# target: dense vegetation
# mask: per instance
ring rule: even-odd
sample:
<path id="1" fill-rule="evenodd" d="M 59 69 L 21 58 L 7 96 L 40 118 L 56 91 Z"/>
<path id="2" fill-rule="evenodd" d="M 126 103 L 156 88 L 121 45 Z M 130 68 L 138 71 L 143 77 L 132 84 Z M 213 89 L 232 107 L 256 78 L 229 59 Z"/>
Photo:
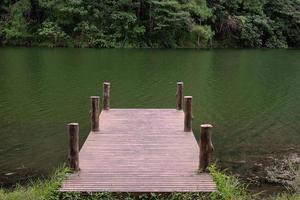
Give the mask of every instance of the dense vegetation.
<path id="1" fill-rule="evenodd" d="M 300 47 L 300 0 L 0 0 L 0 45 L 42 46 L 64 46 L 87 47 L 258 47 L 277 48 Z"/>
<path id="2" fill-rule="evenodd" d="M 262 199 L 275 200 L 300 200 L 300 194 L 284 193 L 273 196 L 267 197 L 258 196 L 258 194 L 250 194 L 245 186 L 238 181 L 235 177 L 227 175 L 217 170 L 215 166 L 210 167 L 210 171 L 217 185 L 218 191 L 211 193 L 179 193 L 161 194 L 155 193 L 151 194 L 141 193 L 133 195 L 134 194 L 106 193 L 61 193 L 58 191 L 62 181 L 68 173 L 69 169 L 64 167 L 57 170 L 50 179 L 33 182 L 27 187 L 18 186 L 12 191 L 8 191 L 0 188 L 0 200 L 58 200 L 60 199 L 65 200 L 258 200 Z"/>

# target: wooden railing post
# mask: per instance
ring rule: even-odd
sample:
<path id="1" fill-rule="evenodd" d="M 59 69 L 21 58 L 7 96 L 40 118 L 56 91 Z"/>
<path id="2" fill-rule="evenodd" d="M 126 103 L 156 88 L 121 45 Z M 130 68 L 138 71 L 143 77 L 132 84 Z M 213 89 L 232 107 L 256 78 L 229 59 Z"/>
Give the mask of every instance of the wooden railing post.
<path id="1" fill-rule="evenodd" d="M 200 126 L 201 133 L 200 140 L 200 147 L 199 166 L 199 172 L 205 172 L 207 171 L 207 167 L 209 166 L 211 162 L 212 154 L 214 148 L 211 139 L 211 130 L 213 126 L 210 124 L 204 124 Z"/>
<path id="2" fill-rule="evenodd" d="M 183 100 L 183 82 L 177 82 L 177 86 L 176 99 L 176 109 L 178 110 L 182 110 Z"/>
<path id="3" fill-rule="evenodd" d="M 99 116 L 100 112 L 99 105 L 100 97 L 98 96 L 91 96 L 91 130 L 94 131 L 99 131 Z"/>
<path id="4" fill-rule="evenodd" d="M 77 123 L 70 123 L 68 124 L 69 140 L 69 153 L 68 158 L 70 167 L 73 171 L 78 172 L 80 168 L 79 167 L 79 124 Z"/>
<path id="5" fill-rule="evenodd" d="M 184 111 L 184 130 L 185 132 L 189 132 L 192 131 L 192 117 L 193 119 L 192 114 L 192 96 L 185 96 L 184 99 L 185 106 Z"/>
<path id="6" fill-rule="evenodd" d="M 103 85 L 103 109 L 105 110 L 109 110 L 110 108 L 110 83 L 108 82 L 104 82 Z"/>

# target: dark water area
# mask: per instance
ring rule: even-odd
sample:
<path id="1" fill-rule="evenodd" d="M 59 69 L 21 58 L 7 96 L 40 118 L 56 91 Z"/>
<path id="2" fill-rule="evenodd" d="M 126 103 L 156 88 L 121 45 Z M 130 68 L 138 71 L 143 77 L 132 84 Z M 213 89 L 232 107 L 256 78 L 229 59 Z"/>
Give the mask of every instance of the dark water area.
<path id="1" fill-rule="evenodd" d="M 0 185 L 4 186 L 33 177 L 46 175 L 66 161 L 67 150 L 68 146 L 66 124 L 70 122 L 80 122 L 80 136 L 82 145 L 89 131 L 89 97 L 93 95 L 101 95 L 102 82 L 107 81 L 111 82 L 111 106 L 117 108 L 175 108 L 176 81 L 185 81 L 184 94 L 193 96 L 193 108 L 194 116 L 193 127 L 195 135 L 199 139 L 199 124 L 210 123 L 214 125 L 213 138 L 216 161 L 223 167 L 247 180 L 254 181 L 260 177 L 265 166 L 282 157 L 300 152 L 300 50 L 183 50 L 164 50 L 82 49 L 5 48 L 0 49 Z"/>

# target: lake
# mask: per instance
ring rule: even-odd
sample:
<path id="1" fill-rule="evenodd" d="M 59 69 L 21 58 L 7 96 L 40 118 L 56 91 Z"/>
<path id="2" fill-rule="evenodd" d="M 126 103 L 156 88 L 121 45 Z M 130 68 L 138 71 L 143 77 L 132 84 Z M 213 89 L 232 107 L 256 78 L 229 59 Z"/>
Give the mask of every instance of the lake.
<path id="1" fill-rule="evenodd" d="M 191 50 L 185 49 L 171 50 L 149 49 L 58 49 L 36 48 L 0 48 L 0 184 L 5 186 L 32 177 L 45 175 L 66 161 L 68 147 L 67 122 L 80 122 L 81 145 L 88 134 L 90 126 L 89 117 L 90 95 L 101 95 L 102 82 L 107 81 L 111 82 L 111 108 L 175 108 L 176 81 L 184 81 L 184 95 L 193 95 L 193 110 L 194 116 L 193 127 L 195 135 L 199 139 L 199 124 L 210 123 L 214 125 L 213 134 L 213 141 L 215 148 L 215 160 L 223 167 L 243 177 L 260 177 L 264 168 L 278 158 L 295 153 L 299 153 L 300 129 L 300 50 Z"/>

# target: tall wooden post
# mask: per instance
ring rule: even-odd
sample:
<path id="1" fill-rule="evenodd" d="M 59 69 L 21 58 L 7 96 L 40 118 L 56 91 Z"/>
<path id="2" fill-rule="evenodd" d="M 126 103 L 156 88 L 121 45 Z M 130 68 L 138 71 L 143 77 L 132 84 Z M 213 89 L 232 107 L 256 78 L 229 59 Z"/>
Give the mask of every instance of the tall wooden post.
<path id="1" fill-rule="evenodd" d="M 68 124 L 69 140 L 69 153 L 68 158 L 70 167 L 73 171 L 77 172 L 80 170 L 79 165 L 79 124 L 77 123 L 70 123 Z"/>
<path id="2" fill-rule="evenodd" d="M 110 83 L 108 82 L 104 82 L 103 85 L 103 109 L 105 110 L 109 110 L 110 108 Z"/>
<path id="3" fill-rule="evenodd" d="M 207 171 L 207 167 L 209 166 L 211 162 L 212 154 L 214 148 L 211 139 L 211 130 L 213 126 L 210 124 L 204 124 L 200 126 L 201 133 L 200 140 L 200 147 L 199 166 L 199 172 L 205 172 Z"/>
<path id="4" fill-rule="evenodd" d="M 177 86 L 176 99 L 176 109 L 178 110 L 182 110 L 183 104 L 183 82 L 177 82 Z"/>
<path id="5" fill-rule="evenodd" d="M 185 132 L 189 132 L 192 131 L 192 96 L 185 96 L 184 99 L 185 106 L 184 111 L 184 130 Z"/>
<path id="6" fill-rule="evenodd" d="M 100 112 L 99 105 L 100 97 L 98 96 L 91 96 L 91 130 L 94 131 L 99 131 L 99 116 Z"/>

